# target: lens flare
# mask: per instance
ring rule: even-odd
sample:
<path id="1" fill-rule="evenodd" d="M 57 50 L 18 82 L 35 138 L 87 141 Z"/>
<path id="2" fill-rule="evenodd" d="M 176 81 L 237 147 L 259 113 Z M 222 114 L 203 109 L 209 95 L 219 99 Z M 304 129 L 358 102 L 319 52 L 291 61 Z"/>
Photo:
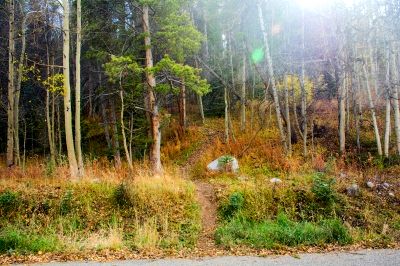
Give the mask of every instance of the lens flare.
<path id="1" fill-rule="evenodd" d="M 254 50 L 251 55 L 252 61 L 257 64 L 258 63 L 262 62 L 264 58 L 264 52 L 262 48 L 258 48 Z"/>

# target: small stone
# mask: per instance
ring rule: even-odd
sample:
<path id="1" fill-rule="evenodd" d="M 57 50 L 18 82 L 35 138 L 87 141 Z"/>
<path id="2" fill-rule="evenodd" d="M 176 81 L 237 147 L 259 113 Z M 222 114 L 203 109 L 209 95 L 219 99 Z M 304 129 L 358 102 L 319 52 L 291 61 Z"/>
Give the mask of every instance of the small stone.
<path id="1" fill-rule="evenodd" d="M 388 189 L 390 186 L 391 185 L 386 182 L 385 181 L 382 185 L 383 188 Z"/>
<path id="2" fill-rule="evenodd" d="M 278 178 L 272 178 L 270 181 L 271 183 L 276 184 L 282 183 L 282 180 Z"/>
<path id="3" fill-rule="evenodd" d="M 367 187 L 371 189 L 375 187 L 375 184 L 373 182 L 369 181 L 366 183 Z"/>
<path id="4" fill-rule="evenodd" d="M 346 178 L 347 176 L 347 174 L 342 172 L 340 174 L 340 178 Z"/>
<path id="5" fill-rule="evenodd" d="M 388 195 L 391 197 L 395 197 L 395 194 L 393 192 L 389 192 Z"/>
<path id="6" fill-rule="evenodd" d="M 359 186 L 356 184 L 355 184 L 351 185 L 351 186 L 347 188 L 347 195 L 351 197 L 354 197 L 359 195 Z"/>

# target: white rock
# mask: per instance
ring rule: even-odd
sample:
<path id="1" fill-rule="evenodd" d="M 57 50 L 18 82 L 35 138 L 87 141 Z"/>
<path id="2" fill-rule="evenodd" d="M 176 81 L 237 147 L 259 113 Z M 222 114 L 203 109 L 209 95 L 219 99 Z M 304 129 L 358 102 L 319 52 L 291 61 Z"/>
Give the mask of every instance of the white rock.
<path id="1" fill-rule="evenodd" d="M 351 197 L 358 196 L 359 194 L 359 186 L 356 184 L 355 184 L 351 185 L 351 186 L 347 188 L 347 195 Z"/>
<path id="2" fill-rule="evenodd" d="M 278 184 L 282 183 L 282 180 L 278 178 L 273 178 L 269 181 L 274 184 Z"/>
<path id="3" fill-rule="evenodd" d="M 393 192 L 389 192 L 388 196 L 389 195 L 391 197 L 395 197 L 395 194 Z"/>
<path id="4" fill-rule="evenodd" d="M 226 171 L 225 165 L 220 163 L 220 160 L 224 158 L 224 156 L 221 156 L 221 157 L 215 160 L 208 164 L 207 169 L 210 171 Z M 230 171 L 236 173 L 239 169 L 239 164 L 237 159 L 233 157 L 232 158 L 231 167 Z"/>
<path id="5" fill-rule="evenodd" d="M 371 189 L 375 187 L 375 184 L 373 182 L 369 181 L 366 183 L 366 184 L 368 188 L 372 188 Z"/>

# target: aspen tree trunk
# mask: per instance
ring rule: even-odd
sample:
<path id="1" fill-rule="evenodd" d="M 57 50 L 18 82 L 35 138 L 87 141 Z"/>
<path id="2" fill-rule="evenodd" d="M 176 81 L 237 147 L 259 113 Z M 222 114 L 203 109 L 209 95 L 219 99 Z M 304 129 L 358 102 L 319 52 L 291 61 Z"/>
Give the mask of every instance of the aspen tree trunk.
<path id="1" fill-rule="evenodd" d="M 304 7 L 302 10 L 302 55 L 301 76 L 301 106 L 302 124 L 303 150 L 303 154 L 305 158 L 307 155 L 307 133 L 308 129 L 307 124 L 307 93 L 305 87 L 305 64 L 304 60 L 305 54 L 305 26 Z"/>
<path id="2" fill-rule="evenodd" d="M 270 52 L 268 41 L 268 37 L 267 32 L 264 25 L 264 20 L 261 6 L 260 1 L 257 1 L 258 14 L 259 16 L 259 21 L 263 35 L 265 50 L 265 54 L 267 62 L 267 67 L 272 87 L 273 96 L 275 105 L 278 128 L 280 133 L 280 138 L 286 152 L 287 149 L 286 138 L 282 122 L 281 113 L 279 102 L 279 99 L 277 91 L 272 62 Z"/>
<path id="3" fill-rule="evenodd" d="M 346 130 L 345 132 L 346 126 L 346 89 L 347 81 L 345 76 L 343 84 L 340 84 L 339 89 L 338 97 L 339 109 L 339 141 L 340 153 L 343 155 L 345 152 L 346 138 Z"/>
<path id="4" fill-rule="evenodd" d="M 357 149 L 360 150 L 361 148 L 361 143 L 360 139 L 361 131 L 360 127 L 362 115 L 361 100 L 361 81 L 360 76 L 358 73 L 357 80 L 357 86 L 358 88 L 356 100 L 356 106 L 355 110 L 356 114 L 356 133 Z"/>
<path id="5" fill-rule="evenodd" d="M 200 114 L 202 121 L 203 126 L 205 122 L 204 108 L 203 106 L 202 95 L 198 94 L 197 94 L 197 99 L 199 107 Z M 199 68 L 198 63 L 198 61 L 196 57 L 195 62 L 196 68 Z M 209 74 L 206 74 L 206 79 L 208 75 Z"/>
<path id="6" fill-rule="evenodd" d="M 246 129 L 246 55 L 247 54 L 243 53 L 243 58 L 242 75 L 242 79 L 241 98 L 241 130 L 243 133 Z"/>
<path id="7" fill-rule="evenodd" d="M 8 71 L 8 100 L 7 113 L 8 117 L 7 138 L 7 155 L 6 162 L 8 167 L 12 167 L 15 163 L 14 158 L 15 151 L 14 153 L 15 146 L 14 139 L 14 104 L 15 82 L 15 28 L 15 5 L 14 0 L 9 0 L 9 48 Z"/>
<path id="8" fill-rule="evenodd" d="M 393 99 L 394 117 L 395 124 L 396 140 L 397 153 L 400 155 L 400 120 L 399 99 L 399 95 L 397 85 L 399 81 L 399 76 L 397 64 L 396 59 L 396 53 L 394 53 L 391 57 L 392 81 L 392 95 Z"/>
<path id="9" fill-rule="evenodd" d="M 115 162 L 117 167 L 119 167 L 121 166 L 121 162 L 120 147 L 118 135 L 118 130 L 117 123 L 115 105 L 114 100 L 113 98 L 110 102 L 111 110 L 111 115 L 113 130 L 113 135 L 112 139 L 114 154 Z"/>
<path id="10" fill-rule="evenodd" d="M 378 153 L 381 157 L 382 155 L 382 148 L 379 130 L 377 121 L 374 103 L 372 97 L 370 85 L 368 75 L 367 69 L 365 64 L 363 64 L 363 70 L 365 78 L 366 84 L 366 88 L 368 96 L 369 107 L 371 111 L 371 114 L 373 122 L 374 130 L 376 141 Z"/>
<path id="11" fill-rule="evenodd" d="M 150 159 L 152 170 L 154 174 L 162 174 L 163 171 L 161 161 L 161 141 L 160 120 L 158 107 L 156 101 L 156 97 L 154 89 L 156 85 L 156 81 L 152 73 L 146 71 L 147 93 L 147 106 L 150 112 L 151 135 L 153 142 L 151 146 L 150 155 Z M 143 31 L 145 35 L 144 42 L 145 42 L 146 58 L 146 68 L 150 68 L 153 67 L 153 58 L 151 44 L 151 38 L 149 18 L 149 9 L 148 5 L 143 5 Z"/>
<path id="12" fill-rule="evenodd" d="M 124 116 L 124 99 L 123 90 L 120 90 L 121 108 L 120 114 L 121 124 L 121 129 L 123 138 L 123 142 L 125 154 L 130 170 L 133 170 L 133 166 L 131 156 L 131 154 L 128 148 L 125 131 Z"/>
<path id="13" fill-rule="evenodd" d="M 61 155 L 62 153 L 63 148 L 62 146 L 62 142 L 61 125 L 61 117 L 60 119 L 61 114 L 60 109 L 60 102 L 58 99 L 57 104 L 57 122 L 58 138 L 59 147 L 58 148 L 58 154 Z"/>
<path id="14" fill-rule="evenodd" d="M 225 143 L 228 144 L 229 142 L 229 118 L 228 101 L 228 91 L 226 85 L 224 88 L 224 93 L 225 115 L 224 121 L 225 131 Z"/>
<path id="15" fill-rule="evenodd" d="M 179 101 L 180 113 L 180 125 L 184 131 L 185 130 L 186 130 L 187 125 L 187 121 L 186 104 L 186 87 L 184 79 L 182 79 L 182 83 L 180 89 L 180 97 Z"/>
<path id="16" fill-rule="evenodd" d="M 81 13 L 81 0 L 77 0 L 77 21 L 76 52 L 76 70 L 75 98 L 75 141 L 76 155 L 78 163 L 78 173 L 81 178 L 84 174 L 84 169 L 82 152 L 81 145 L 81 61 L 81 42 L 82 38 Z"/>
<path id="17" fill-rule="evenodd" d="M 16 88 L 15 92 L 14 107 L 14 136 L 15 164 L 20 166 L 21 162 L 20 156 L 19 137 L 19 106 L 21 90 L 22 78 L 23 78 L 24 66 L 26 47 L 26 21 L 27 17 L 25 15 L 22 19 L 21 32 L 21 52 L 18 64 L 18 68 Z M 23 5 L 21 2 L 21 11 L 23 14 Z"/>
<path id="18" fill-rule="evenodd" d="M 291 136 L 292 135 L 291 130 L 290 110 L 289 99 L 289 93 L 287 81 L 287 77 L 285 74 L 284 79 L 284 89 L 285 107 L 285 111 L 287 131 L 288 152 L 289 157 L 292 153 L 292 149 Z"/>
<path id="19" fill-rule="evenodd" d="M 50 117 L 50 90 L 46 88 L 46 120 L 48 135 L 48 139 L 50 150 L 50 161 L 53 166 L 55 165 L 55 154 L 54 139 L 54 135 L 52 123 L 52 119 Z M 50 61 L 49 48 L 47 43 L 46 49 L 47 48 L 46 53 L 47 51 L 47 66 L 46 71 L 47 77 L 48 79 L 51 75 L 50 68 Z"/>
<path id="20" fill-rule="evenodd" d="M 387 159 L 389 156 L 389 151 L 391 128 L 391 97 L 390 76 L 390 63 L 391 65 L 390 58 L 390 52 L 388 48 L 387 55 L 387 59 L 386 80 L 386 110 L 385 125 L 384 146 L 384 154 Z"/>
<path id="21" fill-rule="evenodd" d="M 205 120 L 204 109 L 203 105 L 202 96 L 203 95 L 197 94 L 197 96 L 199 107 L 202 123 L 204 126 Z"/>
<path id="22" fill-rule="evenodd" d="M 73 136 L 72 123 L 71 96 L 70 81 L 70 50 L 70 35 L 69 18 L 70 14 L 69 1 L 67 0 L 63 0 L 64 15 L 63 24 L 63 67 L 64 89 L 63 93 L 64 99 L 65 133 L 66 142 L 67 148 L 68 159 L 70 167 L 70 173 L 72 178 L 78 177 L 78 166 L 76 158 L 75 151 Z"/>
<path id="23" fill-rule="evenodd" d="M 293 108 L 294 122 L 295 126 L 301 138 L 303 138 L 303 134 L 301 129 L 300 126 L 298 118 L 297 109 L 296 101 L 295 96 L 293 81 L 293 75 L 292 77 L 292 91 L 291 89 L 292 99 Z"/>

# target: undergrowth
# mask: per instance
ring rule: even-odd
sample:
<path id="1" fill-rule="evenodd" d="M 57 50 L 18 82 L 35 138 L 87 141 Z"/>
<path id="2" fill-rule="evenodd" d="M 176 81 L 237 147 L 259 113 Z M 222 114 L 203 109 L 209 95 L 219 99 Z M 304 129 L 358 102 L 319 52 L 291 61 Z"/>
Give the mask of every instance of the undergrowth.
<path id="1" fill-rule="evenodd" d="M 199 208 L 196 201 L 194 186 L 189 182 L 173 178 L 143 179 L 120 184 L 111 182 L 91 183 L 87 182 L 71 183 L 47 180 L 33 184 L 29 181 L 11 182 L 12 184 L 0 183 L 0 252 L 34 253 L 38 252 L 67 251 L 81 252 L 88 250 L 100 250 L 104 249 L 117 250 L 125 249 L 130 250 L 149 250 L 161 248 L 167 248 L 180 249 L 186 247 L 193 247 L 196 243 L 200 228 Z"/>
<path id="2" fill-rule="evenodd" d="M 337 219 L 328 219 L 317 222 L 297 222 L 289 219 L 286 215 L 281 213 L 275 220 L 267 220 L 259 222 L 253 222 L 241 216 L 237 216 L 219 228 L 216 233 L 216 242 L 226 247 L 231 247 L 245 245 L 255 248 L 278 248 L 281 246 L 289 246 L 289 247 L 306 245 L 309 246 L 320 246 L 326 244 L 338 244 L 343 245 L 351 243 L 352 239 L 348 231 L 343 225 L 341 221 Z"/>

